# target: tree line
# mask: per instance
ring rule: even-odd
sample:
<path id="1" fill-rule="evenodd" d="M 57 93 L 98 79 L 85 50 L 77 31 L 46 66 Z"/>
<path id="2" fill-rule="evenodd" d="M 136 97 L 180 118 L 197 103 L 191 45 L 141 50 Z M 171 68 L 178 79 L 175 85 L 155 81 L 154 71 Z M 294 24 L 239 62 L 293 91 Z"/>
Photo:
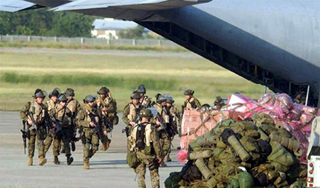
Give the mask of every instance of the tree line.
<path id="1" fill-rule="evenodd" d="M 59 12 L 49 11 L 43 8 L 42 9 L 23 11 L 14 13 L 0 12 L 0 35 L 26 35 L 47 36 L 70 37 L 91 37 L 91 26 L 93 22 L 97 17 L 91 16 L 70 12 Z"/>

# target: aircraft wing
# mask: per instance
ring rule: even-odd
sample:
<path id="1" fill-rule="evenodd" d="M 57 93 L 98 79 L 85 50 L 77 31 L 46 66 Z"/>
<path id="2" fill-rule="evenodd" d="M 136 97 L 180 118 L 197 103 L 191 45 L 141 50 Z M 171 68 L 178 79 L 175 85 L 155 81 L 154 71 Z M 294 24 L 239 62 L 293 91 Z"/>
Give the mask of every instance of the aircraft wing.
<path id="1" fill-rule="evenodd" d="M 201 3 L 205 3 L 210 1 L 212 0 L 77 0 L 72 2 L 64 4 L 55 8 L 52 9 L 54 10 L 61 11 L 74 10 L 72 11 L 81 10 L 95 9 L 118 8 L 125 9 L 144 10 L 148 10 L 146 11 L 155 10 L 160 10 L 176 8 L 186 6 L 193 5 Z"/>
<path id="2" fill-rule="evenodd" d="M 34 3 L 28 2 L 21 0 L 1 0 L 0 3 L 0 11 L 11 12 L 15 12 L 31 8 L 32 7 L 36 6 L 36 4 Z"/>

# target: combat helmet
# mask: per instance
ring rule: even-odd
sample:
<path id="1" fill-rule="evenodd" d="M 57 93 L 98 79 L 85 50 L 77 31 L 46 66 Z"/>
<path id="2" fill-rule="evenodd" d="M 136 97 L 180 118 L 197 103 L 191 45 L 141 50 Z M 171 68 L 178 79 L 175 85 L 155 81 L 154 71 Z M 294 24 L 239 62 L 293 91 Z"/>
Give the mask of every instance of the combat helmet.
<path id="1" fill-rule="evenodd" d="M 47 94 L 44 90 L 38 89 L 36 89 L 33 96 L 31 97 L 36 98 L 43 98 L 44 99 L 45 98 Z"/>
<path id="2" fill-rule="evenodd" d="M 151 118 L 153 116 L 151 110 L 146 108 L 145 108 L 141 110 L 140 109 L 139 115 L 140 117 L 144 117 Z"/>
<path id="3" fill-rule="evenodd" d="M 172 96 L 168 96 L 166 102 L 172 104 L 175 102 Z"/>
<path id="4" fill-rule="evenodd" d="M 209 104 L 203 104 L 201 107 L 201 111 L 205 112 L 210 111 L 211 108 Z"/>
<path id="5" fill-rule="evenodd" d="M 68 99 L 66 95 L 64 94 L 59 94 L 58 99 L 57 98 L 58 102 L 67 102 Z"/>
<path id="6" fill-rule="evenodd" d="M 141 97 L 140 98 L 140 93 L 139 93 L 135 91 L 131 94 L 130 98 L 133 99 L 140 99 Z"/>
<path id="7" fill-rule="evenodd" d="M 49 98 L 52 98 L 50 97 L 54 96 L 58 97 L 61 92 L 59 88 L 53 88 L 55 89 L 51 90 L 49 94 Z"/>
<path id="8" fill-rule="evenodd" d="M 188 95 L 192 96 L 194 93 L 194 91 L 190 89 L 186 90 L 184 93 L 184 95 Z"/>
<path id="9" fill-rule="evenodd" d="M 97 92 L 97 94 L 106 94 L 111 91 L 106 87 L 101 87 Z"/>
<path id="10" fill-rule="evenodd" d="M 97 98 L 93 95 L 87 95 L 83 100 L 84 103 L 94 102 L 96 99 Z"/>
<path id="11" fill-rule="evenodd" d="M 144 85 L 142 84 L 141 84 L 134 90 L 140 92 L 144 94 L 146 94 L 146 89 Z"/>
<path id="12" fill-rule="evenodd" d="M 70 96 L 75 96 L 74 90 L 71 88 L 67 88 L 65 92 L 65 94 L 67 97 Z"/>
<path id="13" fill-rule="evenodd" d="M 157 99 L 157 103 L 159 103 L 159 104 L 166 101 L 167 100 L 167 96 L 165 95 L 160 95 Z"/>

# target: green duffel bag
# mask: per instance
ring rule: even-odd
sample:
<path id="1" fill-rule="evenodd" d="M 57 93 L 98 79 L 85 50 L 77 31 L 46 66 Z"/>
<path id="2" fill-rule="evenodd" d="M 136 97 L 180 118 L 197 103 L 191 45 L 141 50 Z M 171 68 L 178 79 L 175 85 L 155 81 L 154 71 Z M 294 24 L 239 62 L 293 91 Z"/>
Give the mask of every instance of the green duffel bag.
<path id="1" fill-rule="evenodd" d="M 238 174 L 238 179 L 240 187 L 241 188 L 250 188 L 254 186 L 254 181 L 252 176 L 247 172 L 242 172 Z"/>
<path id="2" fill-rule="evenodd" d="M 227 188 L 240 188 L 240 185 L 238 180 L 234 178 L 229 178 L 229 185 L 228 183 Z"/>
<path id="3" fill-rule="evenodd" d="M 127 153 L 126 159 L 127 163 L 130 168 L 134 168 L 137 167 L 140 162 L 138 158 L 137 157 L 136 152 L 130 151 L 131 152 Z"/>
<path id="4" fill-rule="evenodd" d="M 288 151 L 279 143 L 277 142 L 271 141 L 270 144 L 272 148 L 272 152 L 271 153 L 267 158 L 270 162 L 276 162 L 288 167 L 294 164 L 295 162 L 294 156 Z"/>

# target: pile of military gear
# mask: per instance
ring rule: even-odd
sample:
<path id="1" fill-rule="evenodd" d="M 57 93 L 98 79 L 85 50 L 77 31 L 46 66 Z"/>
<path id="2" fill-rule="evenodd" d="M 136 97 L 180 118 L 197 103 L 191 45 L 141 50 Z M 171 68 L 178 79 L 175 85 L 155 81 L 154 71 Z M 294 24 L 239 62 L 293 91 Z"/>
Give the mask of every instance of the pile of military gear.
<path id="1" fill-rule="evenodd" d="M 188 161 L 183 168 L 181 172 L 174 172 L 165 180 L 165 187 L 223 187 L 234 188 L 239 187 L 243 188 L 254 187 L 288 187 L 291 185 L 294 187 L 303 187 L 307 172 L 306 166 L 299 162 L 299 158 L 303 153 L 299 150 L 300 142 L 285 129 L 277 126 L 269 115 L 261 113 L 255 114 L 252 118 L 241 121 L 230 119 L 225 120 L 219 123 L 207 133 L 190 142 L 188 150 Z"/>

